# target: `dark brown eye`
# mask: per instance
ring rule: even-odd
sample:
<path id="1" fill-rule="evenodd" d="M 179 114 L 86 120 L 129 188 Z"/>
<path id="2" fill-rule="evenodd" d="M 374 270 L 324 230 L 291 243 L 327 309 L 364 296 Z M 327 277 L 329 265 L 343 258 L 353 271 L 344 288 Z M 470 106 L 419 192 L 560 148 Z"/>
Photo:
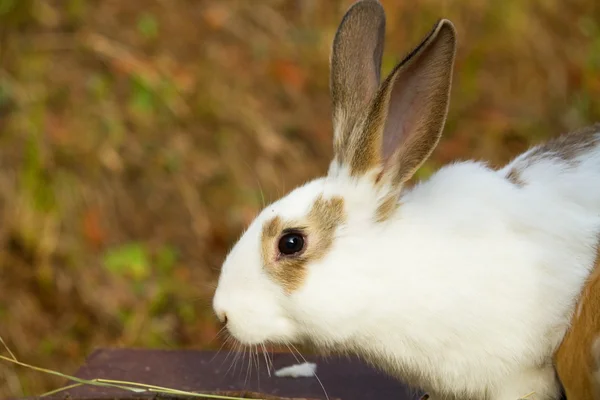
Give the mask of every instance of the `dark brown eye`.
<path id="1" fill-rule="evenodd" d="M 288 233 L 283 235 L 280 239 L 278 244 L 278 248 L 281 254 L 286 255 L 292 255 L 300 252 L 303 250 L 305 242 L 303 236 L 298 233 Z"/>

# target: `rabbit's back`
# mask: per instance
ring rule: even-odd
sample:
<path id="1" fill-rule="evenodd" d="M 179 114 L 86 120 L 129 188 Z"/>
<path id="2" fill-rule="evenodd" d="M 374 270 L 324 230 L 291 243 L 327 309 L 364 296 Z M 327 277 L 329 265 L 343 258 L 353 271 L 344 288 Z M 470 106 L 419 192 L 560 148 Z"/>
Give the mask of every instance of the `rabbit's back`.
<path id="1" fill-rule="evenodd" d="M 555 269 L 556 275 L 574 273 L 578 270 L 588 277 L 581 288 L 582 295 L 575 298 L 579 300 L 576 308 L 574 303 L 568 308 L 574 310 L 569 329 L 554 358 L 559 378 L 564 386 L 569 398 L 593 399 L 600 394 L 592 394 L 592 390 L 600 390 L 594 387 L 599 378 L 594 376 L 597 372 L 592 349 L 594 341 L 600 337 L 598 313 L 600 305 L 597 298 L 600 291 L 600 247 L 598 239 L 600 227 L 600 135 L 600 123 L 560 136 L 532 148 L 518 157 L 498 172 L 513 183 L 532 205 L 543 208 L 547 206 L 553 210 L 555 229 L 567 231 L 572 230 L 571 238 L 578 237 L 584 231 L 588 232 L 585 237 L 595 244 L 596 259 L 595 266 L 590 264 L 586 270 L 580 270 L 585 266 L 573 261 Z M 577 230 L 575 221 L 580 221 L 587 229 Z M 596 241 L 591 241 L 590 236 L 596 231 Z M 567 234 L 561 243 L 568 243 Z M 595 251 L 591 248 L 584 252 L 590 253 Z"/>
<path id="2" fill-rule="evenodd" d="M 577 201 L 586 201 L 578 195 L 587 197 L 591 207 L 600 207 L 600 154 L 600 124 L 595 124 L 578 130 L 561 135 L 529 149 L 499 171 L 503 175 L 518 187 L 534 186 L 536 188 L 558 191 L 558 196 L 562 199 L 571 198 Z"/>

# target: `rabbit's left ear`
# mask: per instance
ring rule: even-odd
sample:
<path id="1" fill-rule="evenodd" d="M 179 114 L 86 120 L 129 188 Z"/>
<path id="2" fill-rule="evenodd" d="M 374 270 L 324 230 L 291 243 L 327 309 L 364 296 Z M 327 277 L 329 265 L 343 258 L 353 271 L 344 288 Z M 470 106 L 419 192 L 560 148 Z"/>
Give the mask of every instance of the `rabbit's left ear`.
<path id="1" fill-rule="evenodd" d="M 330 87 L 332 102 L 334 137 L 333 143 L 335 159 L 340 164 L 346 164 L 351 155 L 347 151 L 351 146 L 350 141 L 356 136 L 356 132 L 361 130 L 368 109 L 380 86 L 380 72 L 384 42 L 385 26 L 385 14 L 383 8 L 377 0 L 362 0 L 353 4 L 345 14 L 334 37 L 330 62 Z"/>

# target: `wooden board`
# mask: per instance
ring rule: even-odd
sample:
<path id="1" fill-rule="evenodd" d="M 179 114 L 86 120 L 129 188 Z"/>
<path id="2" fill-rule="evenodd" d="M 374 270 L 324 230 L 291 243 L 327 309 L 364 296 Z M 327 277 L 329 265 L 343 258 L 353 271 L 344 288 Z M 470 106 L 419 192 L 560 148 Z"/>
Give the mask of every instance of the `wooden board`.
<path id="1" fill-rule="evenodd" d="M 86 362 L 76 373 L 77 377 L 89 379 L 96 378 L 112 379 L 150 384 L 190 391 L 231 394 L 243 397 L 244 392 L 252 392 L 258 395 L 272 399 L 284 398 L 320 400 L 327 399 L 319 382 L 314 378 L 286 378 L 269 376 L 261 354 L 260 369 L 253 365 L 252 374 L 246 378 L 248 367 L 247 356 L 244 364 L 238 363 L 237 368 L 228 370 L 234 355 L 228 357 L 226 352 L 172 350 L 98 349 L 88 358 Z M 330 399 L 349 400 L 413 400 L 420 398 L 420 393 L 411 390 L 397 381 L 373 369 L 356 359 L 307 357 L 308 361 L 317 363 L 317 373 Z M 55 395 L 51 399 L 66 399 L 67 392 L 71 400 L 86 399 L 132 399 L 141 398 L 138 394 L 111 388 L 106 388 L 86 385 Z M 273 360 L 275 369 L 296 364 L 296 359 L 289 353 L 274 353 Z"/>

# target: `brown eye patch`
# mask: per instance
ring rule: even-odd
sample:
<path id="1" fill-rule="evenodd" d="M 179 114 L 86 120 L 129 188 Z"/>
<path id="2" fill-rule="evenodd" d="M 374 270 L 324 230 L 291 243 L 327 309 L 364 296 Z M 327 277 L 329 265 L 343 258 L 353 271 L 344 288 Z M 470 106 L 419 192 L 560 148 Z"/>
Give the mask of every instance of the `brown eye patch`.
<path id="1" fill-rule="evenodd" d="M 278 216 L 272 218 L 264 223 L 261 241 L 261 254 L 264 268 L 274 281 L 278 282 L 288 294 L 299 288 L 305 279 L 308 264 L 325 256 L 332 246 L 336 229 L 345 221 L 346 217 L 343 198 L 337 197 L 326 199 L 320 195 L 315 201 L 306 217 L 298 220 L 285 220 Z M 298 251 L 291 251 L 298 249 L 300 241 L 303 247 Z M 299 235 L 294 238 L 290 235 Z M 285 243 L 282 246 L 282 239 Z"/>

